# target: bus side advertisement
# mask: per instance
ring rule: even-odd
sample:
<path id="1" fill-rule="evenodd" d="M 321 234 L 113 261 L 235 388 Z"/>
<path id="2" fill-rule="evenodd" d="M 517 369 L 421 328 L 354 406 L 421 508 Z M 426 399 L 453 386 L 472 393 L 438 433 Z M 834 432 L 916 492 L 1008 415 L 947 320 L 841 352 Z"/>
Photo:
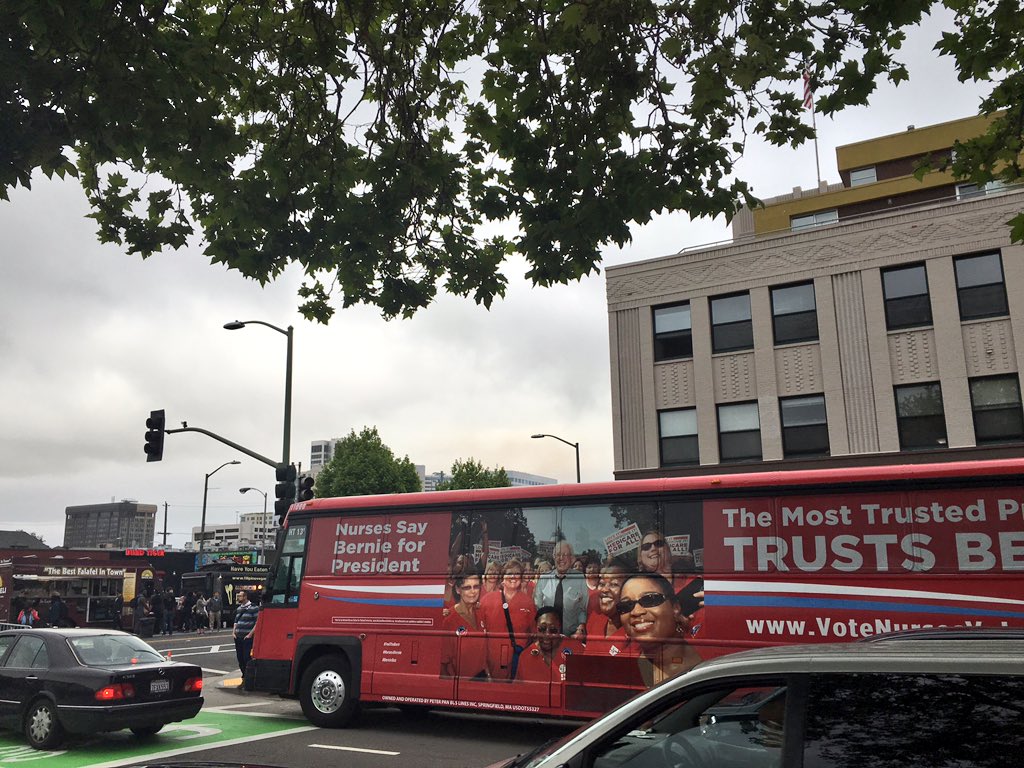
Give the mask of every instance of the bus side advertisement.
<path id="1" fill-rule="evenodd" d="M 294 507 L 279 552 L 277 571 L 260 617 L 247 687 L 298 694 L 309 718 L 319 725 L 341 725 L 348 711 L 317 700 L 313 689 L 324 680 L 343 679 L 345 696 L 391 704 L 590 717 L 705 659 L 757 646 L 851 640 L 917 627 L 1024 627 L 1024 489 L 1008 475 L 984 483 L 956 478 L 922 484 L 887 482 L 774 486 L 741 490 L 643 485 L 644 481 L 603 484 L 591 492 L 516 495 L 516 489 L 460 494 L 418 494 L 360 507 L 356 501 L 319 500 L 310 508 Z"/>

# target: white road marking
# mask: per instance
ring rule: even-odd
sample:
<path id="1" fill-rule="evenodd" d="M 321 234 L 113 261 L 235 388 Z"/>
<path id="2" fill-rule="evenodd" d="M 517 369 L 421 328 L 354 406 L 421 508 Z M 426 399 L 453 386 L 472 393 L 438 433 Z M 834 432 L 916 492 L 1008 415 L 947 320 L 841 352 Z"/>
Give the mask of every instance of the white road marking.
<path id="1" fill-rule="evenodd" d="M 184 657 L 203 655 L 208 655 L 216 653 L 223 653 L 234 652 L 234 646 L 224 650 L 221 650 L 221 646 L 214 646 L 209 650 L 203 650 L 197 651 L 193 650 L 184 652 L 164 652 L 164 655 L 173 660 Z"/>
<path id="2" fill-rule="evenodd" d="M 236 714 L 240 716 L 256 718 L 272 718 L 285 720 L 306 721 L 306 718 L 302 715 L 293 715 L 270 712 L 242 711 L 231 711 L 230 714 Z M 216 712 L 221 708 L 204 708 L 202 712 Z"/>
<path id="3" fill-rule="evenodd" d="M 309 747 L 314 748 L 342 751 L 346 751 L 372 754 L 390 756 L 397 756 L 401 754 L 400 752 L 388 751 L 372 749 L 344 746 L 338 746 L 318 744 L 310 744 Z M 90 768 L 103 768 L 98 766 L 94 766 Z"/>
<path id="4" fill-rule="evenodd" d="M 226 705 L 214 707 L 204 707 L 202 712 L 226 712 L 243 716 L 258 717 L 270 717 L 288 720 L 304 721 L 305 717 L 301 715 L 261 712 L 248 712 L 234 711 L 240 708 L 245 708 L 265 706 L 275 702 L 268 700 L 258 702 L 245 703 Z"/>
<path id="5" fill-rule="evenodd" d="M 221 675 L 225 675 L 230 673 L 230 671 L 219 670 L 203 667 L 202 670 L 209 673 L 214 674 Z"/>
<path id="6" fill-rule="evenodd" d="M 103 763 L 92 764 L 88 768 L 117 768 L 147 760 L 151 765 L 154 761 L 203 750 L 249 743 L 260 740 L 295 734 L 306 731 L 317 730 L 316 726 L 304 726 L 297 728 L 258 735 L 250 735 L 240 738 L 171 750 L 143 756 L 137 755 Z"/>

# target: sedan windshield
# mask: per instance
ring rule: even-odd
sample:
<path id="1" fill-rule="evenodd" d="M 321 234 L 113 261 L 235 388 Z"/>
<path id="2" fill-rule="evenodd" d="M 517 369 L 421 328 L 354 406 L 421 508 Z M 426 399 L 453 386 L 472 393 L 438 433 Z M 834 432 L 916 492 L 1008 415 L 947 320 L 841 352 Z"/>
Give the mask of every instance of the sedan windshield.
<path id="1" fill-rule="evenodd" d="M 164 657 L 157 651 L 135 636 L 126 634 L 111 634 L 69 638 L 68 642 L 80 662 L 85 666 L 100 667 L 115 665 L 153 663 L 165 661 Z"/>

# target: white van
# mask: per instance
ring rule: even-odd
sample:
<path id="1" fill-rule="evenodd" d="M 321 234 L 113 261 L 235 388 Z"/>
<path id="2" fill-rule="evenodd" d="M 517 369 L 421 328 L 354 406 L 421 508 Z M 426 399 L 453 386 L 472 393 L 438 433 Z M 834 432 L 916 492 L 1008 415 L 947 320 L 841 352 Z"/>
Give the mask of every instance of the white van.
<path id="1" fill-rule="evenodd" d="M 742 652 L 712 660 L 633 699 L 612 712 L 556 742 L 498 765 L 507 768 L 846 768 L 1004 768 L 1024 764 L 1024 640 L 1002 639 L 972 641 L 896 639 L 871 643 L 792 646 Z"/>

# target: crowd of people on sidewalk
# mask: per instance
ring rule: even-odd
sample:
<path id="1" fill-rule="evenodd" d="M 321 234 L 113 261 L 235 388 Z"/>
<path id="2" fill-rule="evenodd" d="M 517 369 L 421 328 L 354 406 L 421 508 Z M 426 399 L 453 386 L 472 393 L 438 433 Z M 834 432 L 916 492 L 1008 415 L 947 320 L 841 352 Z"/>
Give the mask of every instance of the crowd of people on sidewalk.
<path id="1" fill-rule="evenodd" d="M 171 587 L 163 591 L 140 593 L 133 602 L 133 622 L 132 631 L 136 634 L 142 634 L 143 624 L 147 619 L 153 619 L 153 635 L 171 635 L 175 632 L 195 632 L 199 634 L 221 629 L 225 626 L 223 612 L 223 602 L 220 594 L 208 595 L 200 592 L 190 591 L 181 595 L 175 595 Z M 115 619 L 115 626 L 120 629 L 120 610 Z"/>
<path id="2" fill-rule="evenodd" d="M 19 596 L 13 599 L 11 605 L 11 614 L 13 622 L 30 627 L 71 627 L 76 625 L 70 614 L 67 604 L 59 594 L 55 593 L 51 596 L 50 602 L 44 606 L 41 598 L 34 598 L 30 603 L 28 599 Z"/>
<path id="3" fill-rule="evenodd" d="M 133 633 L 144 635 L 143 622 L 153 619 L 153 634 L 172 635 L 174 631 L 203 633 L 227 628 L 228 620 L 220 594 L 209 595 L 193 591 L 177 596 L 171 587 L 162 592 L 141 593 L 132 601 L 133 615 Z M 246 590 L 238 590 L 236 594 L 237 604 L 231 618 L 232 634 L 239 668 L 243 675 L 252 653 L 253 637 L 259 612 L 259 604 L 250 601 Z M 120 629 L 121 610 L 117 610 L 116 623 Z"/>

